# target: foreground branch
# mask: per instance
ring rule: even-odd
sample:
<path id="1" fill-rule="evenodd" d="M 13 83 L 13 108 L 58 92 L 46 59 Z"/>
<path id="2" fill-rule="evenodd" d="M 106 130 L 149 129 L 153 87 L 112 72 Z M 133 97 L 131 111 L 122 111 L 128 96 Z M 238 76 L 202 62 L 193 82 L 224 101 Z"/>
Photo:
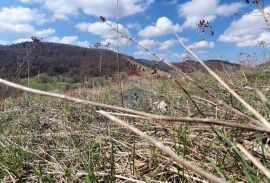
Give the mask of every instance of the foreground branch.
<path id="1" fill-rule="evenodd" d="M 258 159 L 254 157 L 251 153 L 249 153 L 247 149 L 246 149 L 240 144 L 236 144 L 236 145 L 243 153 L 244 154 L 253 162 L 253 164 L 265 174 L 270 181 L 270 173 L 269 169 L 265 168 Z"/>
<path id="2" fill-rule="evenodd" d="M 124 127 L 128 129 L 138 135 L 142 138 L 146 140 L 151 144 L 158 148 L 161 152 L 167 155 L 182 166 L 182 167 L 191 171 L 210 181 L 211 182 L 219 183 L 223 182 L 223 180 L 208 172 L 200 168 L 196 165 L 195 164 L 183 159 L 183 158 L 178 155 L 167 146 L 164 145 L 158 141 L 136 128 L 117 118 L 109 114 L 104 111 L 98 111 L 98 113 L 113 121 L 119 125 Z"/>

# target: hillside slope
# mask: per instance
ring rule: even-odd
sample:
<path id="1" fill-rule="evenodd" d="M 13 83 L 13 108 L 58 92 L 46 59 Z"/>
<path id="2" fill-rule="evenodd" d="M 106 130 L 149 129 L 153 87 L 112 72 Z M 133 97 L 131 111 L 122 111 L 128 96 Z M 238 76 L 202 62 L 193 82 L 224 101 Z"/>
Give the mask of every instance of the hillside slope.
<path id="1" fill-rule="evenodd" d="M 30 68 L 29 72 L 30 76 L 34 76 L 40 73 L 45 73 L 51 76 L 57 76 L 61 75 L 75 78 L 79 81 L 86 77 L 97 76 L 110 76 L 115 74 L 118 70 L 117 54 L 110 50 L 105 49 L 85 48 L 76 46 L 61 44 L 44 42 L 37 44 L 28 42 L 7 46 L 0 46 L 0 77 L 11 78 L 20 78 L 28 76 L 28 60 L 29 62 Z M 136 59 L 130 56 L 119 54 L 120 66 L 120 71 L 128 74 L 129 75 L 151 75 L 154 69 L 160 70 L 159 73 L 163 73 L 172 69 L 164 63 L 151 60 Z M 225 61 L 215 60 L 207 60 L 206 63 L 210 68 L 216 71 L 234 71 L 241 67 L 237 64 L 233 64 Z M 206 72 L 199 62 L 192 61 L 185 61 L 187 62 L 176 63 L 174 64 L 184 72 L 189 73 L 198 71 L 202 72 Z"/>
<path id="2" fill-rule="evenodd" d="M 86 76 L 98 76 L 111 75 L 118 71 L 117 54 L 112 51 L 103 49 L 85 48 L 69 45 L 43 42 L 37 45 L 30 43 L 24 43 L 7 46 L 0 46 L 0 75 L 3 77 L 12 77 L 15 73 L 19 77 L 27 77 L 27 63 L 29 60 L 30 66 L 30 75 L 33 76 L 39 73 L 46 73 L 51 76 L 62 75 L 82 78 Z M 140 72 L 141 71 L 151 70 L 141 64 L 136 62 L 134 58 L 121 54 L 119 55 L 120 63 L 120 71 L 124 71 L 128 73 Z M 101 61 L 101 68 L 100 65 L 100 59 Z"/>

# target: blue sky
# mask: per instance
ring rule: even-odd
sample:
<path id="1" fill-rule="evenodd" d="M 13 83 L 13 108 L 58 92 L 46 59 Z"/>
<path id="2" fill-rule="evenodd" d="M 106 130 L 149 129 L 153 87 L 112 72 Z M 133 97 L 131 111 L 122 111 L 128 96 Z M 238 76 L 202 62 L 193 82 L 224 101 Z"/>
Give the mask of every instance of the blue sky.
<path id="1" fill-rule="evenodd" d="M 135 0 L 119 0 L 119 4 L 120 30 L 144 46 L 173 62 L 181 62 L 186 55 L 184 50 L 176 40 L 175 33 L 179 35 L 184 43 L 195 51 L 198 55 L 204 59 L 227 59 L 232 62 L 238 62 L 240 52 L 245 52 L 251 55 L 256 55 L 260 63 L 265 57 L 270 39 L 270 34 L 266 27 L 264 20 L 258 13 L 255 5 L 246 5 L 244 1 L 232 0 Z M 116 41 L 116 34 L 105 24 L 99 21 L 99 16 L 104 16 L 111 24 L 115 26 L 117 11 L 116 4 L 116 0 L 0 0 L 0 44 L 6 45 L 20 42 L 28 40 L 32 36 L 42 37 L 44 41 L 76 45 L 86 47 L 97 42 L 112 43 L 111 49 L 115 49 Z M 120 51 L 137 58 L 144 58 L 153 59 L 150 55 L 142 50 L 137 46 L 129 42 L 123 38 L 120 38 Z M 203 33 L 200 32 L 196 24 L 201 18 L 209 21 L 212 26 L 212 30 L 215 34 L 210 37 L 210 29 Z M 265 41 L 267 48 L 258 48 L 258 41 Z M 269 12 L 270 8 L 267 3 L 264 11 Z M 231 16 L 237 12 L 239 16 Z"/>

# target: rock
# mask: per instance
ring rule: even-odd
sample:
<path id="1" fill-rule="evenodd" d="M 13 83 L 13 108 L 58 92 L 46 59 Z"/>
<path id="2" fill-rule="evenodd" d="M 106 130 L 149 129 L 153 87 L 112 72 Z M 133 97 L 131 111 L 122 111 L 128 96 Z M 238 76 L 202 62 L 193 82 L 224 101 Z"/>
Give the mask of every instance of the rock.
<path id="1" fill-rule="evenodd" d="M 161 101 L 154 102 L 154 105 L 158 106 L 156 108 L 162 112 L 163 113 L 165 113 L 167 111 L 168 107 L 167 103 L 163 100 Z"/>

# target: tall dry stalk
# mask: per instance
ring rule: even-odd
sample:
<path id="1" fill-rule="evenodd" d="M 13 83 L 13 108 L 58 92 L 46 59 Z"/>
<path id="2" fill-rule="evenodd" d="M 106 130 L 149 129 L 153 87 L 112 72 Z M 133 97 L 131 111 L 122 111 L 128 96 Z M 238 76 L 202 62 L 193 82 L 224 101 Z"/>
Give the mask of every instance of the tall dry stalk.
<path id="1" fill-rule="evenodd" d="M 212 70 L 199 58 L 196 54 L 183 43 L 178 35 L 176 34 L 178 41 L 195 59 L 213 76 L 223 87 L 229 91 L 232 95 L 233 96 L 250 112 L 260 121 L 265 125 L 265 127 L 269 129 L 270 131 L 270 123 L 257 111 L 249 104 L 228 85 Z"/>
<path id="2" fill-rule="evenodd" d="M 123 93 L 122 82 L 120 67 L 120 63 L 119 54 L 120 51 L 119 46 L 119 0 L 117 0 L 117 12 L 116 21 L 117 37 L 117 57 L 118 71 L 119 87 L 120 92 L 121 100 L 122 107 L 124 107 Z"/>

